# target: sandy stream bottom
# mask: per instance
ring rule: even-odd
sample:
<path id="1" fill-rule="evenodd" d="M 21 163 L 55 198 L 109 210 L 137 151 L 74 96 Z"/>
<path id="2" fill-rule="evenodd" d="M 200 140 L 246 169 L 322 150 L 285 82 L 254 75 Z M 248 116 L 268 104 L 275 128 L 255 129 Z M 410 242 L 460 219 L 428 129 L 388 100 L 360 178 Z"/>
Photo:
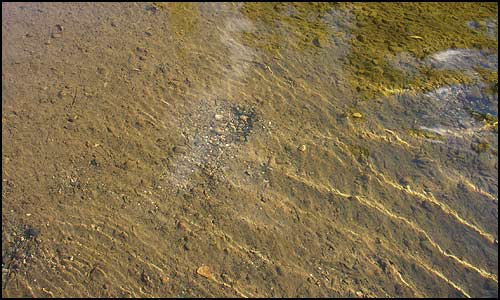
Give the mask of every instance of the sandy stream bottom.
<path id="1" fill-rule="evenodd" d="M 347 37 L 305 53 L 295 48 L 292 34 L 278 56 L 246 46 L 239 39 L 240 33 L 273 30 L 247 19 L 234 4 L 197 4 L 196 17 L 189 19 L 172 8 L 157 9 L 145 3 L 69 4 L 2 3 L 2 297 L 188 297 L 498 297 L 498 156 L 490 151 L 478 154 L 469 147 L 478 137 L 488 140 L 492 147 L 498 149 L 498 135 L 484 130 L 470 118 L 455 124 L 466 99 L 481 87 L 447 87 L 432 93 L 358 103 L 356 94 L 343 79 L 346 74 L 341 62 L 350 50 Z M 432 140 L 406 133 L 414 124 L 442 135 L 442 140 Z M 351 114 L 353 106 L 363 117 Z"/>

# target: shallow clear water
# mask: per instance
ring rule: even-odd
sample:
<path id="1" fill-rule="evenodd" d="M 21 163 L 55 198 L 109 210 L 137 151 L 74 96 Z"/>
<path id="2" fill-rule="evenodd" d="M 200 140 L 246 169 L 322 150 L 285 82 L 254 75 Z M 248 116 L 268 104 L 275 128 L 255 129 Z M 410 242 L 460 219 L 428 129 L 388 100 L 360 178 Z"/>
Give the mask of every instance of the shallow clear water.
<path id="1" fill-rule="evenodd" d="M 384 38 L 384 18 L 372 35 L 366 35 L 365 12 L 373 20 L 385 12 L 375 6 L 347 3 L 330 7 L 284 4 L 272 8 L 270 4 L 187 3 L 27 4 L 2 4 L 2 254 L 3 296 L 48 296 L 291 297 L 493 297 L 498 296 L 498 82 L 490 79 L 498 73 L 498 50 L 483 46 L 498 39 L 497 21 L 487 15 L 498 11 L 497 5 L 479 4 L 474 21 L 456 14 L 457 30 L 473 30 L 474 44 L 467 48 L 458 37 L 434 52 L 428 40 L 445 33 L 435 23 L 412 32 L 415 10 L 398 3 L 406 17 L 400 43 L 372 49 Z M 420 58 L 421 44 L 430 49 Z"/>

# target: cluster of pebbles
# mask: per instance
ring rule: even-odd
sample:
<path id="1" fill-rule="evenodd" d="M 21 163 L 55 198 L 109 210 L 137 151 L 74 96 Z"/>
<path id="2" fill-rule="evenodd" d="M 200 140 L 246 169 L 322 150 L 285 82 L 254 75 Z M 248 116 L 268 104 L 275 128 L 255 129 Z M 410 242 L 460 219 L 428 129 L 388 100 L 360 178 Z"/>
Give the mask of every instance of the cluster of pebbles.
<path id="1" fill-rule="evenodd" d="M 215 114 L 210 126 L 211 133 L 206 141 L 212 145 L 220 146 L 222 143 L 225 147 L 248 141 L 246 140 L 252 129 L 255 117 L 255 113 L 251 110 L 247 110 L 238 106 L 236 106 L 227 111 L 222 110 Z"/>
<path id="2" fill-rule="evenodd" d="M 252 108 L 248 108 L 236 105 L 231 105 L 226 102 L 214 107 L 200 107 L 197 112 L 185 119 L 183 126 L 184 135 L 187 141 L 187 146 L 181 150 L 174 148 L 175 158 L 171 164 L 169 177 L 175 182 L 177 187 L 188 188 L 194 184 L 192 174 L 201 171 L 206 181 L 214 184 L 223 179 L 223 173 L 224 167 L 229 159 L 234 158 L 234 153 L 238 146 L 248 141 L 248 137 L 252 132 L 256 118 L 255 110 Z"/>

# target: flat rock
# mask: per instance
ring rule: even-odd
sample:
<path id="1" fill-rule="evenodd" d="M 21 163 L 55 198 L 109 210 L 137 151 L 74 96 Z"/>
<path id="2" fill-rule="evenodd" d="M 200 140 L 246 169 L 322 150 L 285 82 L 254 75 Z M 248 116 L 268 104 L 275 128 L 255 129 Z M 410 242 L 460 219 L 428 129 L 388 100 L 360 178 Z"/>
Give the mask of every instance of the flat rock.
<path id="1" fill-rule="evenodd" d="M 212 279 L 213 277 L 213 275 L 209 267 L 204 265 L 198 268 L 196 272 L 200 275 L 208 279 Z"/>

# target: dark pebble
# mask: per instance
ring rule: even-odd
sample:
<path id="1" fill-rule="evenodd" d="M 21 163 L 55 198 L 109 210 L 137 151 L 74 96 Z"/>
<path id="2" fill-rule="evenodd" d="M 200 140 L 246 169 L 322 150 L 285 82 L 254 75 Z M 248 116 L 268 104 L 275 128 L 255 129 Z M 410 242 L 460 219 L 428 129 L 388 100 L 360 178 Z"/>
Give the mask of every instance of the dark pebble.
<path id="1" fill-rule="evenodd" d="M 24 233 L 26 238 L 34 238 L 38 236 L 39 232 L 39 230 L 35 228 L 31 227 L 30 227 L 26 229 Z"/>

